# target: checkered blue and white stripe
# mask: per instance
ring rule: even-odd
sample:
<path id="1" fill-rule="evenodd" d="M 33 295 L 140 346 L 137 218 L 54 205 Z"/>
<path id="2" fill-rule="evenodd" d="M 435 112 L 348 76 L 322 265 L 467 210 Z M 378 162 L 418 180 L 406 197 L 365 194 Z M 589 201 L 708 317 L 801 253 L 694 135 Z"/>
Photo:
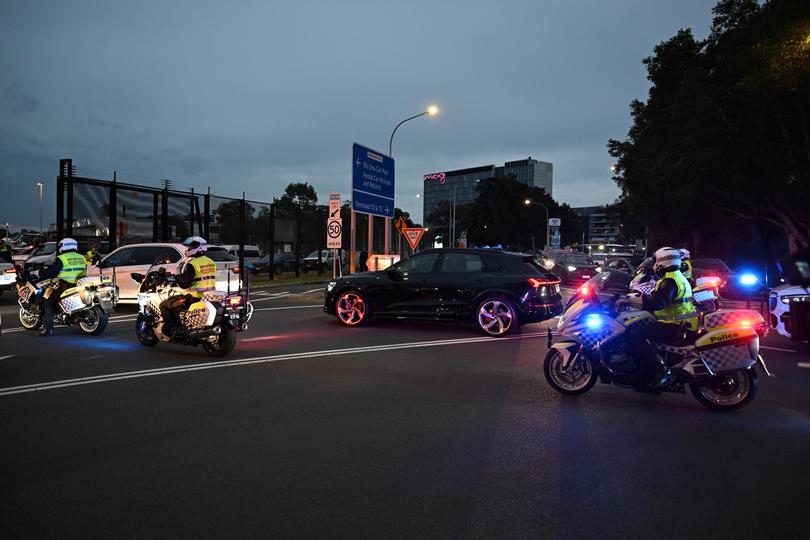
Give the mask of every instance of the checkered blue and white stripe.
<path id="1" fill-rule="evenodd" d="M 755 361 L 747 344 L 739 344 L 708 350 L 700 354 L 712 370 L 716 372 L 747 368 L 751 366 Z"/>

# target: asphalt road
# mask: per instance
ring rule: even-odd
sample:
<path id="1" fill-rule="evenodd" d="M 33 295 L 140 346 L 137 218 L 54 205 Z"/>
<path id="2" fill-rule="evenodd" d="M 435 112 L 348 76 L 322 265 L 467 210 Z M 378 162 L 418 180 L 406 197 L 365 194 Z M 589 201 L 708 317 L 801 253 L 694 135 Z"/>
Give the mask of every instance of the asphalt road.
<path id="1" fill-rule="evenodd" d="M 799 538 L 807 535 L 810 494 L 810 370 L 798 365 L 810 361 L 809 351 L 773 335 L 765 339 L 763 352 L 777 379 L 760 378 L 760 392 L 750 407 L 730 414 L 708 412 L 689 395 L 647 395 L 603 385 L 578 398 L 562 398 L 542 379 L 541 362 L 546 352 L 545 325 L 527 325 L 519 335 L 504 339 L 485 338 L 469 327 L 450 324 L 387 322 L 356 329 L 344 329 L 321 311 L 321 292 L 312 285 L 275 289 L 254 298 L 257 309 L 249 331 L 241 335 L 236 352 L 224 361 L 211 361 L 201 349 L 162 345 L 146 350 L 134 340 L 133 309 L 121 308 L 103 336 L 88 339 L 73 329 L 58 328 L 56 338 L 40 339 L 17 329 L 13 297 L 0 296 L 4 328 L 0 343 L 0 514 L 3 537 L 160 538 L 164 537 L 495 538 Z"/>

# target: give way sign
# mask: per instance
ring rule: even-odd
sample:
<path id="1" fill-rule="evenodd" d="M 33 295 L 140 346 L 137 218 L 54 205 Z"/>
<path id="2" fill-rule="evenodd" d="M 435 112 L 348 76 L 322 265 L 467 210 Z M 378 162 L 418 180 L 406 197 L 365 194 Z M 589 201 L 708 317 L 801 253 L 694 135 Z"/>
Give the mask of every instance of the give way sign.
<path id="1" fill-rule="evenodd" d="M 403 228 L 402 232 L 411 248 L 411 249 L 415 250 L 421 239 L 426 230 L 425 228 Z"/>

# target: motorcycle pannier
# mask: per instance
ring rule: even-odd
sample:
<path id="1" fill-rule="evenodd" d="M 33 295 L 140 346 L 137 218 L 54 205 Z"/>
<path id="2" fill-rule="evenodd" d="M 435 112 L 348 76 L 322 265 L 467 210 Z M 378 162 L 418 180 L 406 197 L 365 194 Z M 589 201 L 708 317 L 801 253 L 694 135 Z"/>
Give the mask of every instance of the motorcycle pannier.
<path id="1" fill-rule="evenodd" d="M 65 313 L 71 313 L 77 311 L 86 307 L 85 303 L 82 299 L 80 293 L 75 293 L 60 300 L 60 304 Z"/>

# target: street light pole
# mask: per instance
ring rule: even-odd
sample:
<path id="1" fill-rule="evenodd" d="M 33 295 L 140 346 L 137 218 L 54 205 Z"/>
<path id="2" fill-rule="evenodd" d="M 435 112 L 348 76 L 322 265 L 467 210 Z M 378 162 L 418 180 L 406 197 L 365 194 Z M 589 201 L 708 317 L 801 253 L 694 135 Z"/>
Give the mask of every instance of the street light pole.
<path id="1" fill-rule="evenodd" d="M 389 157 L 393 157 L 392 148 L 394 136 L 398 129 L 405 123 L 425 115 L 434 116 L 439 112 L 438 107 L 431 105 L 423 112 L 400 121 L 393 130 L 389 139 Z M 386 217 L 385 220 L 385 253 L 387 256 L 390 252 L 390 237 L 391 219 Z M 372 227 L 370 224 L 369 229 L 369 233 L 371 236 Z M 369 220 L 373 219 L 370 215 Z"/>
<path id="2" fill-rule="evenodd" d="M 44 182 L 38 181 L 36 185 L 39 197 L 40 209 L 40 234 L 44 233 L 43 232 L 43 202 Z"/>
<path id="3" fill-rule="evenodd" d="M 550 242 L 549 219 L 549 211 L 546 205 L 542 203 L 533 201 L 527 198 L 524 202 L 525 206 L 534 205 L 542 206 L 545 211 L 545 221 L 546 235 L 545 250 L 548 250 L 550 247 Z"/>

